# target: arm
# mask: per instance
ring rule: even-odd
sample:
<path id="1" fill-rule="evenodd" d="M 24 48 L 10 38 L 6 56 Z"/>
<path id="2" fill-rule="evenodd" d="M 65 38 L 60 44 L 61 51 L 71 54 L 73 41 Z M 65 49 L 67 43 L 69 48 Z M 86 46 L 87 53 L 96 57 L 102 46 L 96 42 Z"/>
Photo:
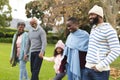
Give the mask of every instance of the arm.
<path id="1" fill-rule="evenodd" d="M 29 35 L 28 33 L 28 36 L 26 40 L 26 43 L 24 52 L 27 56 L 29 54 L 30 44 L 31 46 Z"/>
<path id="2" fill-rule="evenodd" d="M 30 42 L 30 40 L 28 40 L 28 33 L 26 31 L 24 38 L 24 47 L 23 45 L 24 49 L 24 54 L 28 54 Z M 28 46 L 27 47 L 27 45 L 28 45 Z M 26 48 L 27 48 L 27 49 L 26 50 Z"/>
<path id="3" fill-rule="evenodd" d="M 42 58 L 44 54 L 47 43 L 46 35 L 45 31 L 41 28 L 40 36 L 42 44 L 41 50 L 39 56 Z"/>
<path id="4" fill-rule="evenodd" d="M 43 57 L 44 60 L 52 62 L 54 61 L 54 57 Z"/>
<path id="5" fill-rule="evenodd" d="M 112 29 L 110 29 L 106 32 L 106 36 L 108 44 L 109 45 L 110 51 L 104 60 L 100 62 L 100 63 L 96 65 L 96 69 L 100 71 L 101 71 L 101 69 L 105 67 L 106 66 L 107 66 L 113 62 L 120 54 L 120 45 L 116 31 Z"/>
<path id="6" fill-rule="evenodd" d="M 27 60 L 29 53 L 30 45 L 31 45 L 29 37 L 29 34 L 27 34 L 26 39 L 26 41 L 24 53 L 24 60 Z"/>
<path id="7" fill-rule="evenodd" d="M 12 44 L 10 57 L 10 63 L 12 63 L 13 57 L 13 56 L 14 52 L 13 54 L 14 50 L 13 52 L 14 48 L 15 38 L 16 38 L 15 33 L 12 40 Z"/>

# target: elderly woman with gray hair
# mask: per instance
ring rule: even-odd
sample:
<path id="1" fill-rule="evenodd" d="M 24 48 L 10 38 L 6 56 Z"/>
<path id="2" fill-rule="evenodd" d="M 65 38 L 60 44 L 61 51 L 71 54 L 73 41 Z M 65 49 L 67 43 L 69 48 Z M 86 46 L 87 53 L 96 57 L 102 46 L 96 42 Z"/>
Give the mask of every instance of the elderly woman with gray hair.
<path id="1" fill-rule="evenodd" d="M 23 22 L 19 22 L 17 25 L 17 31 L 14 35 L 12 45 L 11 54 L 10 59 L 10 63 L 12 66 L 12 67 L 16 66 L 16 65 L 19 61 L 20 67 L 20 71 L 19 80 L 23 80 L 24 77 L 26 79 L 24 80 L 28 80 L 28 76 L 26 68 L 26 61 L 23 59 L 24 55 L 24 51 L 26 43 L 27 37 L 28 37 L 28 33 L 24 31 L 25 25 L 25 23 Z"/>

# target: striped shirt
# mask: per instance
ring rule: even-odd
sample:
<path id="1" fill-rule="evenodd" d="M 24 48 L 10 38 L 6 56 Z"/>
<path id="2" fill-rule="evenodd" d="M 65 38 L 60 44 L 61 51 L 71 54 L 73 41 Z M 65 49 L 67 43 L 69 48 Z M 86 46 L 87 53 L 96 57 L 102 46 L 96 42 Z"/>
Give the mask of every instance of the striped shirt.
<path id="1" fill-rule="evenodd" d="M 102 23 L 96 26 L 93 26 L 89 39 L 88 52 L 86 58 L 86 66 L 89 67 L 89 65 L 87 65 L 88 63 L 91 64 L 95 64 L 97 65 L 93 65 L 100 71 L 103 70 L 104 72 L 104 69 L 102 68 L 104 68 L 114 61 L 120 54 L 120 46 L 117 34 L 116 32 L 109 23 Z"/>

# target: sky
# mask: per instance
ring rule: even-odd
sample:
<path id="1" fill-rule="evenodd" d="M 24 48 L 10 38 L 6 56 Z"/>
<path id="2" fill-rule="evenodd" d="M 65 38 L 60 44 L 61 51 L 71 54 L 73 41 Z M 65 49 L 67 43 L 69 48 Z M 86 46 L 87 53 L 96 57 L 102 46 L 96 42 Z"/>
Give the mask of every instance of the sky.
<path id="1" fill-rule="evenodd" d="M 9 3 L 12 8 L 12 17 L 15 18 L 20 19 L 27 20 L 27 18 L 25 14 L 25 4 L 31 1 L 34 1 L 32 0 L 9 0 Z"/>

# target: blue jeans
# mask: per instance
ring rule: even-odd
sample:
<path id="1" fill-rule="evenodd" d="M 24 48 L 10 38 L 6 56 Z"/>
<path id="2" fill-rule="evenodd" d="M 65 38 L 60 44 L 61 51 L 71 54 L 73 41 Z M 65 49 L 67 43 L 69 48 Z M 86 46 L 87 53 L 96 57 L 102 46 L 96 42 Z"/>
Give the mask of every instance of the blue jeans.
<path id="1" fill-rule="evenodd" d="M 84 75 L 83 76 L 83 80 L 109 80 L 109 77 L 110 71 L 105 71 L 99 72 L 92 70 L 94 69 L 85 68 Z"/>
<path id="2" fill-rule="evenodd" d="M 22 79 L 27 80 L 28 80 L 28 76 L 26 68 L 26 62 L 22 60 L 20 60 L 20 73 L 19 80 L 24 80 Z"/>
<path id="3" fill-rule="evenodd" d="M 39 80 L 39 74 L 42 63 L 43 59 L 39 57 L 39 55 L 40 51 L 35 51 L 37 52 L 32 52 L 31 55 L 31 74 L 32 72 L 31 80 Z"/>

